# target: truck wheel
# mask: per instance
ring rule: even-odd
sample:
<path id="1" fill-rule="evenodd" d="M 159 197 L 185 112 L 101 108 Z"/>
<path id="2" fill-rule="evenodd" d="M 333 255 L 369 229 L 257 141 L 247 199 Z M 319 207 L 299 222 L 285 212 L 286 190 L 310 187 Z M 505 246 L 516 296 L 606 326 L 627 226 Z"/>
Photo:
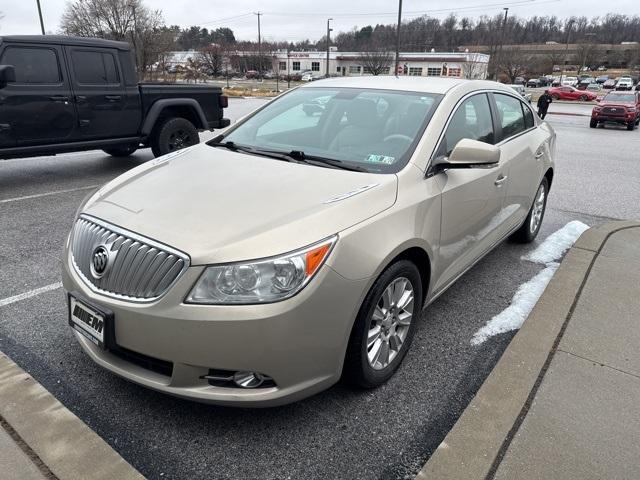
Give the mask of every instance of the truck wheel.
<path id="1" fill-rule="evenodd" d="M 632 121 L 627 123 L 627 130 L 631 131 L 635 129 L 635 121 Z"/>
<path id="2" fill-rule="evenodd" d="M 106 153 L 114 157 L 125 157 L 129 156 L 134 153 L 137 149 L 137 145 L 122 145 L 120 146 L 116 146 L 104 149 L 102 150 Z"/>
<path id="3" fill-rule="evenodd" d="M 591 119 L 590 122 L 590 128 L 596 128 L 598 124 L 598 121 L 594 119 Z"/>
<path id="4" fill-rule="evenodd" d="M 155 157 L 159 157 L 173 151 L 176 151 L 199 143 L 199 135 L 194 125 L 189 121 L 180 117 L 167 119 L 157 127 L 154 134 L 152 135 L 151 144 L 152 151 Z"/>

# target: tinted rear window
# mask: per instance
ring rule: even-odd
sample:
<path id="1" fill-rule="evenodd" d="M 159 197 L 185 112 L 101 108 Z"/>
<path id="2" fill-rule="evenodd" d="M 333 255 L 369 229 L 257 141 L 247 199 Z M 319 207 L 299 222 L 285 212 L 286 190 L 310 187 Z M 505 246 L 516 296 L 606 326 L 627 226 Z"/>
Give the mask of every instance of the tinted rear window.
<path id="1" fill-rule="evenodd" d="M 110 53 L 97 52 L 93 51 L 72 51 L 72 57 L 73 67 L 75 74 L 78 83 L 90 85 L 113 84 L 118 84 L 119 80 L 114 58 Z"/>

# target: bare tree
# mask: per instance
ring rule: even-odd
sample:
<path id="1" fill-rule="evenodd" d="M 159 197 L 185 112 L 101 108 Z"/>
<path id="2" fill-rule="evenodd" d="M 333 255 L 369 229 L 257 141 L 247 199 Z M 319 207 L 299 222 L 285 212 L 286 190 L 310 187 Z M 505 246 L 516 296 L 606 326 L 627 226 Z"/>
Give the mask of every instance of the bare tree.
<path id="1" fill-rule="evenodd" d="M 596 45 L 591 41 L 589 42 L 581 43 L 577 45 L 575 59 L 576 57 L 577 62 L 576 62 L 579 67 L 579 72 L 581 72 L 585 66 L 593 66 L 594 62 L 596 58 Z"/>
<path id="2" fill-rule="evenodd" d="M 189 58 L 186 63 L 185 68 L 184 79 L 188 82 L 193 80 L 195 84 L 200 80 L 204 80 L 205 76 L 202 72 L 202 65 L 200 61 L 196 58 Z"/>
<path id="3" fill-rule="evenodd" d="M 226 45 L 213 44 L 201 49 L 198 56 L 198 59 L 209 75 L 218 76 L 222 73 L 224 66 L 227 49 Z"/>
<path id="4" fill-rule="evenodd" d="M 164 26 L 161 12 L 157 10 L 152 10 L 145 6 L 141 0 L 72 0 L 67 5 L 61 21 L 61 28 L 64 34 L 88 37 L 95 37 L 130 42 L 135 52 L 137 68 L 140 75 L 148 71 L 150 65 L 157 61 L 160 54 L 172 48 L 174 38 Z"/>
<path id="5" fill-rule="evenodd" d="M 358 59 L 366 73 L 370 73 L 375 76 L 385 73 L 388 73 L 392 58 L 391 52 L 380 49 L 370 49 L 361 53 Z"/>
<path id="6" fill-rule="evenodd" d="M 511 48 L 507 49 L 505 48 L 503 51 L 498 65 L 501 72 L 505 74 L 509 79 L 511 83 L 515 83 L 516 78 L 523 75 L 527 71 L 527 66 L 530 62 L 530 59 L 519 50 Z"/>
<path id="7" fill-rule="evenodd" d="M 466 79 L 482 79 L 486 78 L 487 72 L 487 63 L 482 60 L 482 55 L 477 53 L 466 53 L 466 61 L 462 65 L 462 77 Z"/>

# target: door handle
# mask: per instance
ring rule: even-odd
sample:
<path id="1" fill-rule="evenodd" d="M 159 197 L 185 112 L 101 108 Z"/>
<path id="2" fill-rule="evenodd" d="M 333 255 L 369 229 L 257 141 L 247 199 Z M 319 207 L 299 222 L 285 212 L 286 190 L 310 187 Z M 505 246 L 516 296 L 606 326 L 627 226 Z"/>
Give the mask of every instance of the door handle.
<path id="1" fill-rule="evenodd" d="M 77 95 L 76 94 L 75 99 L 77 103 L 82 103 L 86 101 L 86 96 L 82 95 Z"/>
<path id="2" fill-rule="evenodd" d="M 52 101 L 57 102 L 67 102 L 69 99 L 69 97 L 65 96 L 57 95 L 55 96 L 51 96 L 48 98 Z"/>
<path id="3" fill-rule="evenodd" d="M 544 156 L 544 152 L 545 151 L 542 150 L 538 151 L 535 155 L 535 159 L 538 160 L 542 157 Z"/>
<path id="4" fill-rule="evenodd" d="M 494 184 L 499 187 L 506 181 L 508 177 L 503 175 L 501 175 L 495 180 Z"/>
<path id="5" fill-rule="evenodd" d="M 122 97 L 119 95 L 106 95 L 105 97 L 108 101 L 113 102 L 120 101 Z"/>

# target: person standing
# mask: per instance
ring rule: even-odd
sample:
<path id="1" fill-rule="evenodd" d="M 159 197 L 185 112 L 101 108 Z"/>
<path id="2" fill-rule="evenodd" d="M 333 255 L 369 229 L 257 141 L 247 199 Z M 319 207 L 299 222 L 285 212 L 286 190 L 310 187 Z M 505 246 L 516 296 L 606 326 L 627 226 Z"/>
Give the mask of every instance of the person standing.
<path id="1" fill-rule="evenodd" d="M 547 89 L 539 98 L 537 102 L 538 111 L 538 115 L 539 115 L 541 119 L 544 119 L 547 113 L 549 106 L 553 100 Z"/>

